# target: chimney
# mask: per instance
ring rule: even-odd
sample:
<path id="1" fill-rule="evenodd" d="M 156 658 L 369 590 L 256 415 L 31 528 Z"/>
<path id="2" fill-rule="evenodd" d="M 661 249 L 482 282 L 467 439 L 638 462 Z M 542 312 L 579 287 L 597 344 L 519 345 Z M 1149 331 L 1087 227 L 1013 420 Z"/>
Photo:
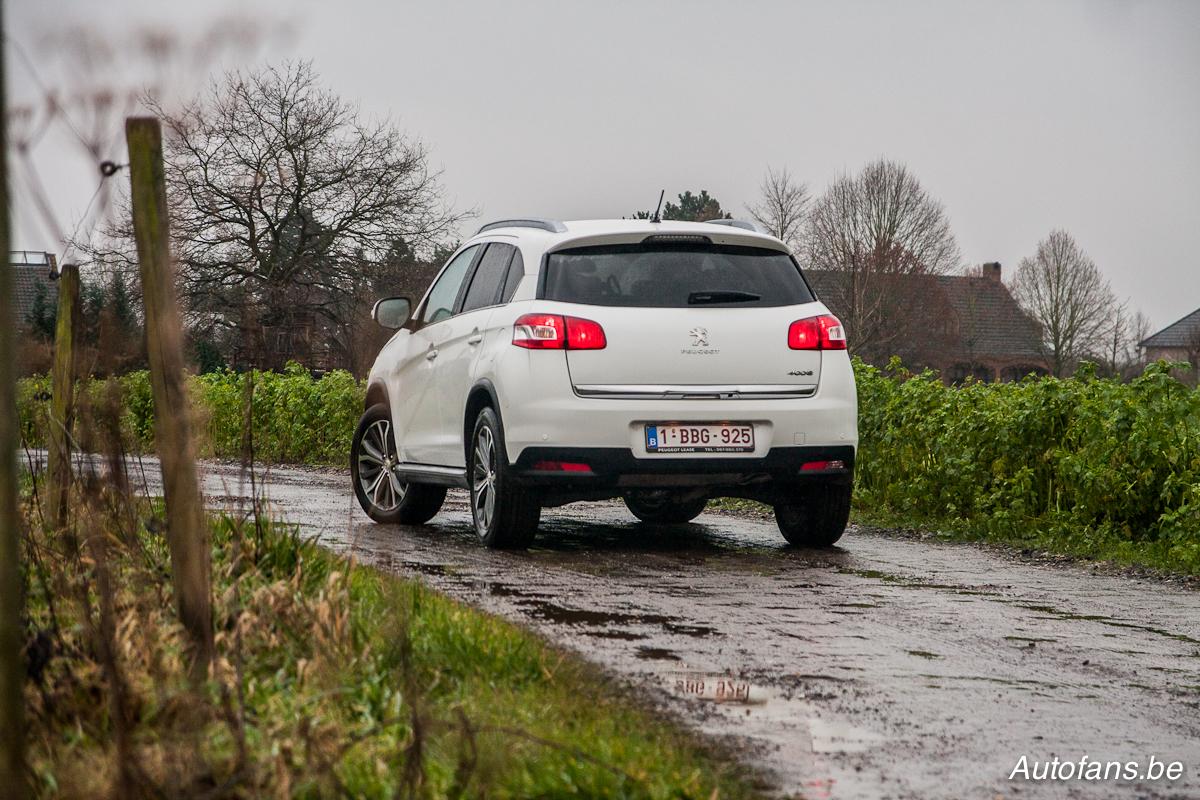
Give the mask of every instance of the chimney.
<path id="1" fill-rule="evenodd" d="M 981 269 L 982 276 L 990 279 L 998 283 L 1001 282 L 1001 262 L 987 262 L 982 264 Z"/>

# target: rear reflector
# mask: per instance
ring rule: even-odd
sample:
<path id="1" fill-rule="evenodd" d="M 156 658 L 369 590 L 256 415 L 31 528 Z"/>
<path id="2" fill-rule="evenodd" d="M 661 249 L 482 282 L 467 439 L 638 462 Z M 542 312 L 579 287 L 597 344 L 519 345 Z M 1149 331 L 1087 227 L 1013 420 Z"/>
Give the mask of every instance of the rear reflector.
<path id="1" fill-rule="evenodd" d="M 788 344 L 791 349 L 798 350 L 843 350 L 847 349 L 844 327 L 837 318 L 831 315 L 821 315 L 796 321 L 789 326 L 788 335 Z"/>
<path id="2" fill-rule="evenodd" d="M 525 314 L 514 322 L 512 343 L 516 346 L 531 349 L 604 349 L 606 345 L 606 337 L 601 325 L 591 320 L 566 316 L 546 314 Z"/>
<path id="3" fill-rule="evenodd" d="M 818 471 L 840 469 L 845 469 L 845 463 L 841 460 L 830 460 L 828 461 L 817 461 L 807 462 L 802 465 L 801 471 Z"/>
<path id="4" fill-rule="evenodd" d="M 591 472 L 591 468 L 588 464 L 572 462 L 552 461 L 538 461 L 533 464 L 533 469 L 539 471 L 562 472 L 573 472 L 578 473 Z"/>

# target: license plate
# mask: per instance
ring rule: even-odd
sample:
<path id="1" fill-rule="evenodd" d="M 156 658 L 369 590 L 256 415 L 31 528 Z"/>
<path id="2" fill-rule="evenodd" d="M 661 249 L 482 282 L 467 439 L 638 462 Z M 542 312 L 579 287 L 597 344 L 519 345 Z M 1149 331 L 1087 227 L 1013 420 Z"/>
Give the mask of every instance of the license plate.
<path id="1" fill-rule="evenodd" d="M 650 424 L 645 427 L 646 447 L 647 453 L 731 453 L 754 452 L 754 429 L 751 423 L 690 424 L 668 423 L 664 424 Z"/>

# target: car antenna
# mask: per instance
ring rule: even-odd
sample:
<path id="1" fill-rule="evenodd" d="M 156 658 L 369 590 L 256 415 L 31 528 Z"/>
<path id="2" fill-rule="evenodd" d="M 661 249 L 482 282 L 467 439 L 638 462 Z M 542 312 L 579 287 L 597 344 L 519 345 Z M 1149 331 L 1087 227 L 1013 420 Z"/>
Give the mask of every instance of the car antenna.
<path id="1" fill-rule="evenodd" d="M 665 196 L 665 189 L 660 191 L 660 197 L 655 211 L 650 220 L 651 223 L 661 223 L 660 213 L 664 196 Z"/>

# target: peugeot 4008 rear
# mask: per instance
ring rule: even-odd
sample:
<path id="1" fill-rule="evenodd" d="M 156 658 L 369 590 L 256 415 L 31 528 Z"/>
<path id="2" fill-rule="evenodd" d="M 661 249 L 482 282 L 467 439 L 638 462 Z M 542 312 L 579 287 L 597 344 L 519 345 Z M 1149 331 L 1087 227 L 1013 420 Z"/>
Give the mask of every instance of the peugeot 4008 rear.
<path id="1" fill-rule="evenodd" d="M 457 368 L 469 372 L 460 395 L 446 398 L 453 406 L 443 435 L 455 437 L 461 457 L 448 465 L 469 489 L 475 527 L 485 544 L 518 547 L 531 541 L 541 508 L 577 501 L 620 497 L 636 517 L 650 524 L 679 524 L 695 518 L 713 497 L 745 497 L 772 505 L 783 537 L 797 546 L 828 546 L 841 536 L 848 520 L 857 437 L 855 388 L 842 325 L 815 297 L 781 241 L 731 224 L 620 221 L 559 222 L 531 221 L 485 228 L 476 239 L 510 245 L 524 265 L 522 279 L 506 303 L 501 295 L 472 328 L 479 344 Z M 395 426 L 400 455 L 393 462 L 401 479 L 421 480 L 421 471 L 404 468 L 404 432 Z M 393 415 L 405 398 L 403 385 L 386 386 Z M 467 293 L 486 256 L 478 253 L 459 294 Z M 372 382 L 387 372 L 377 363 Z"/>

